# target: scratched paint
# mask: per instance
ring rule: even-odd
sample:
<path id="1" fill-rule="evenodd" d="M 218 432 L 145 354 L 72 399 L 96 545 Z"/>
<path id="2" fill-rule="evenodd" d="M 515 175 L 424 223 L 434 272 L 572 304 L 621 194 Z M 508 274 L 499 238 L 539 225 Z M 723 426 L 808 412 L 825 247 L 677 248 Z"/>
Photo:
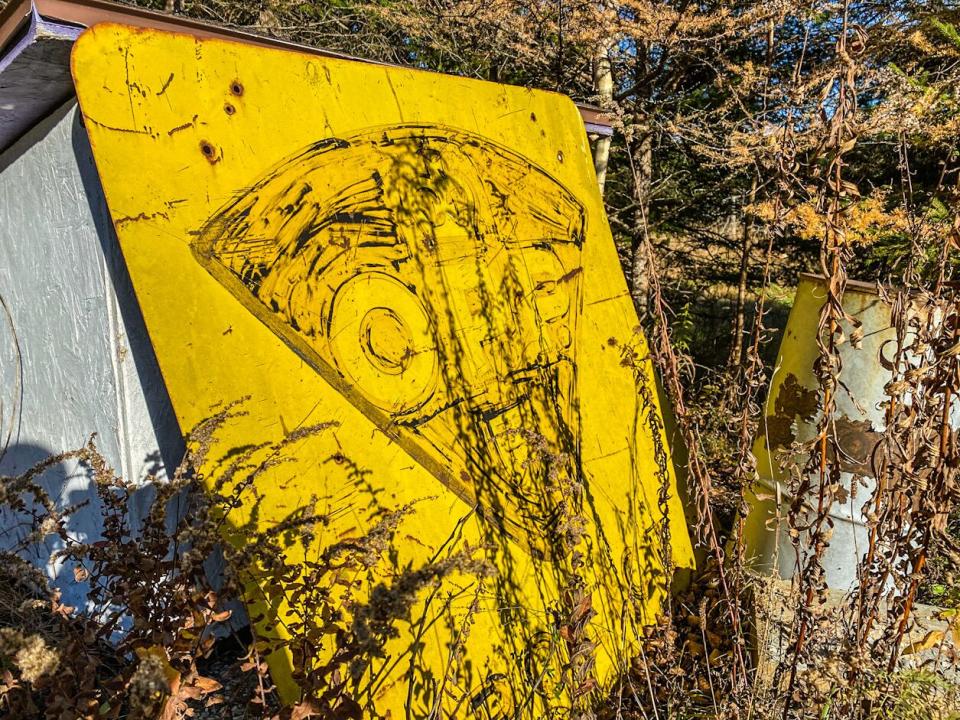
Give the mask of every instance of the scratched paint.
<path id="1" fill-rule="evenodd" d="M 580 305 L 581 251 L 585 218 L 584 208 L 565 188 L 523 158 L 476 135 L 443 127 L 401 125 L 319 142 L 283 162 L 238 199 L 213 215 L 193 247 L 198 260 L 251 310 L 381 429 L 386 431 L 441 482 L 472 505 L 479 503 L 521 541 L 552 530 L 557 502 L 547 502 L 536 482 L 541 472 L 521 431 L 535 427 L 550 453 L 580 459 L 574 338 Z M 495 507 L 483 502 L 485 494 L 499 499 Z"/>
<path id="2" fill-rule="evenodd" d="M 246 414 L 226 427 L 219 441 L 226 449 L 282 438 L 300 426 L 336 421 L 330 432 L 299 440 L 261 480 L 258 522 L 278 522 L 317 498 L 336 498 L 346 505 L 314 539 L 317 547 L 363 532 L 384 510 L 416 502 L 408 530 L 395 549 L 395 566 L 409 571 L 467 546 L 488 548 L 499 573 L 488 589 L 464 575 L 441 579 L 433 598 L 423 597 L 371 671 L 364 702 L 372 714 L 490 714 L 494 704 L 537 718 L 557 681 L 530 674 L 555 635 L 548 618 L 559 601 L 558 574 L 546 543 L 557 531 L 558 489 L 574 478 L 584 483 L 589 582 L 598 614 L 588 630 L 597 645 L 600 680 L 624 655 L 622 623 L 651 622 L 665 590 L 657 531 L 659 481 L 675 484 L 670 461 L 661 469 L 653 458 L 663 438 L 651 367 L 645 359 L 638 380 L 623 362 L 624 347 L 647 355 L 603 212 L 581 120 L 569 99 L 549 93 L 173 34 L 103 25 L 84 33 L 73 53 L 73 74 L 103 187 L 180 425 L 189 429 L 223 402 L 250 395 Z M 676 492 L 668 507 L 675 564 L 688 567 L 693 558 Z M 370 470 L 361 488 L 330 469 L 332 457 L 346 457 Z M 296 694 L 282 657 L 273 657 L 273 672 L 285 698 Z M 450 655 L 473 604 L 473 627 L 462 653 Z M 548 477 L 540 455 L 566 457 L 559 476 Z M 456 681 L 438 696 L 434 679 L 448 675 L 454 664 Z"/>

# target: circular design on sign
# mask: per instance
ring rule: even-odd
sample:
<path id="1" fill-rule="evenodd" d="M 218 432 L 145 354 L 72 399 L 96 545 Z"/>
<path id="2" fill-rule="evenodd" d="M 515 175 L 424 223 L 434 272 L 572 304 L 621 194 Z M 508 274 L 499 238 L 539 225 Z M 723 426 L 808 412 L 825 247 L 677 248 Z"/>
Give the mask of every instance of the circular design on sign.
<path id="1" fill-rule="evenodd" d="M 385 373 L 398 376 L 409 367 L 414 349 L 412 345 L 413 336 L 408 326 L 392 309 L 385 307 L 375 307 L 366 313 L 360 323 L 360 342 L 367 360 Z"/>
<path id="2" fill-rule="evenodd" d="M 365 397 L 379 407 L 393 413 L 409 412 L 423 405 L 435 391 L 437 380 L 437 354 L 430 320 L 419 298 L 405 285 L 395 278 L 381 272 L 370 272 L 353 276 L 339 287 L 332 303 L 328 339 L 337 367 Z"/>

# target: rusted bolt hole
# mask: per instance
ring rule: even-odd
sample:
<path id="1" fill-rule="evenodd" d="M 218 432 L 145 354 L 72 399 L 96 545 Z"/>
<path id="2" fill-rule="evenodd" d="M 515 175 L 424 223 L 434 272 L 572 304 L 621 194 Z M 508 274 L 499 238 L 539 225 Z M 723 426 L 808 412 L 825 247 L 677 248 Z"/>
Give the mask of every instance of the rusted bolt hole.
<path id="1" fill-rule="evenodd" d="M 224 111 L 228 116 L 232 116 L 236 111 L 235 107 L 231 103 L 226 103 L 224 107 Z"/>
<path id="2" fill-rule="evenodd" d="M 230 87 L 230 92 L 234 95 L 239 97 L 243 95 L 244 89 L 242 85 L 239 81 L 234 81 Z"/>
<path id="3" fill-rule="evenodd" d="M 216 155 L 216 151 L 213 145 L 208 142 L 204 141 L 200 145 L 201 151 L 205 157 L 209 160 L 213 160 Z"/>

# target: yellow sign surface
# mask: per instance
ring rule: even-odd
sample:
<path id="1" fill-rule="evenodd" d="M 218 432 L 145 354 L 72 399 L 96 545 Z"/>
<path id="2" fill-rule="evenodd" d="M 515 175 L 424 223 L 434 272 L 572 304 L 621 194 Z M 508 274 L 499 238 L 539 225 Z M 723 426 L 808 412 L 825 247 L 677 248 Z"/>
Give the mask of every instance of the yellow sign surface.
<path id="1" fill-rule="evenodd" d="M 531 716 L 564 703 L 565 636 L 558 630 L 572 571 L 582 579 L 596 615 L 585 631 L 595 647 L 597 681 L 630 653 L 631 622 L 651 622 L 665 590 L 661 554 L 662 510 L 667 509 L 674 564 L 689 567 L 692 555 L 662 430 L 652 373 L 604 214 L 579 113 L 563 96 L 436 74 L 103 24 L 83 33 L 73 52 L 73 76 L 101 181 L 158 360 L 181 426 L 190 429 L 224 404 L 247 396 L 246 415 L 232 419 L 217 440 L 226 449 L 279 441 L 305 426 L 331 422 L 328 429 L 284 445 L 285 458 L 258 477 L 256 524 L 280 523 L 309 506 L 331 518 L 300 556 L 365 533 L 392 509 L 413 507 L 396 536 L 389 570 L 377 579 L 388 591 L 425 567 L 473 547 L 495 570 L 494 577 L 474 577 L 461 569 L 434 574 L 351 683 L 353 696 L 371 717 Z M 584 563 L 567 563 L 556 546 L 576 519 Z M 286 656 L 270 658 L 275 679 L 286 700 L 298 698 Z M 345 458 L 362 473 L 335 469 Z M 270 607 L 273 620 L 291 609 Z M 251 605 L 270 604 L 251 591 Z"/>

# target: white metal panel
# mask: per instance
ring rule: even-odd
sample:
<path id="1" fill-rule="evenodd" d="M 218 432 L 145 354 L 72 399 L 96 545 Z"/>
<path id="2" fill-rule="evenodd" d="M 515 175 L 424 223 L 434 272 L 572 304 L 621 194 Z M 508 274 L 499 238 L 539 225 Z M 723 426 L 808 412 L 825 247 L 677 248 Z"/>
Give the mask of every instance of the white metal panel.
<path id="1" fill-rule="evenodd" d="M 0 307 L 0 450 L 9 436 L 9 446 L 0 458 L 0 475 L 19 474 L 48 456 L 83 445 L 96 432 L 98 446 L 110 463 L 128 479 L 141 480 L 149 470 L 164 475 L 164 462 L 177 463 L 183 446 L 111 226 L 86 139 L 73 100 L 39 124 L 0 158 L 0 292 L 9 315 Z M 88 476 L 73 464 L 64 463 L 44 474 L 43 484 L 66 506 L 93 497 Z M 69 518 L 69 530 L 78 540 L 89 541 L 100 536 L 100 510 L 95 501 Z M 51 568 L 51 574 L 59 574 L 67 604 L 82 602 L 84 588 L 75 584 L 69 568 Z M 0 541 L 8 547 L 22 530 L 9 517 L 0 517 Z M 134 525 L 143 511 L 144 497 L 130 510 Z M 35 559 L 42 564 L 54 548 L 53 543 Z"/>

